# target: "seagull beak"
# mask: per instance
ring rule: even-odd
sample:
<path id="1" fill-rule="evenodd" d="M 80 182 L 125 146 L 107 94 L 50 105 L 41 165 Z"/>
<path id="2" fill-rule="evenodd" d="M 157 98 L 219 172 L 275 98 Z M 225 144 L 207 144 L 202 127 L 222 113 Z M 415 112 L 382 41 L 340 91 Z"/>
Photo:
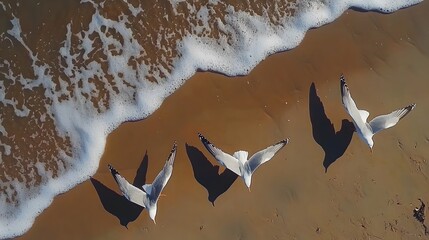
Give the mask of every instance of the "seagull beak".
<path id="1" fill-rule="evenodd" d="M 371 155 L 373 152 L 372 148 L 371 147 L 370 149 Z"/>
<path id="2" fill-rule="evenodd" d="M 249 186 L 248 189 L 250 193 L 251 191 L 250 187 Z"/>

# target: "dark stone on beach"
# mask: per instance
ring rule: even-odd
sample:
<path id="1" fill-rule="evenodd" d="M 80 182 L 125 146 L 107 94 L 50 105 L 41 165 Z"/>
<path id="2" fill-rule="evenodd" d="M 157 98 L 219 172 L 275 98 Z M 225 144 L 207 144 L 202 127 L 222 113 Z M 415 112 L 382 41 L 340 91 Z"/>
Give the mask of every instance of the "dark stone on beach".
<path id="1" fill-rule="evenodd" d="M 421 202 L 421 206 L 419 208 L 415 208 L 413 211 L 414 213 L 413 215 L 419 222 L 424 223 L 425 219 L 425 206 L 424 202 L 420 199 L 418 200 Z"/>

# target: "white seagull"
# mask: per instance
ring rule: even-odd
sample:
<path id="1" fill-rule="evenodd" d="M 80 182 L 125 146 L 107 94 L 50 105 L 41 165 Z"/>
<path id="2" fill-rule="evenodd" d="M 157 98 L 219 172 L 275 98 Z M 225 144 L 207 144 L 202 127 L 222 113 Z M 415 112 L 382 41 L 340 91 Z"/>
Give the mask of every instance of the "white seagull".
<path id="1" fill-rule="evenodd" d="M 198 134 L 200 139 L 206 148 L 215 158 L 219 163 L 233 172 L 239 176 L 242 177 L 250 192 L 251 179 L 252 175 L 259 166 L 268 161 L 282 148 L 289 142 L 289 139 L 285 139 L 260 151 L 256 153 L 249 159 L 247 159 L 248 155 L 248 151 L 239 151 L 235 152 L 232 156 L 224 152 L 217 148 L 211 143 L 203 136 L 199 132 Z"/>
<path id="2" fill-rule="evenodd" d="M 150 217 L 154 222 L 156 224 L 155 218 L 157 210 L 157 202 L 161 193 L 163 189 L 167 183 L 172 173 L 174 160 L 175 158 L 177 147 L 175 142 L 173 148 L 162 170 L 157 176 L 152 184 L 146 184 L 142 186 L 142 189 L 138 188 L 131 184 L 114 169 L 110 164 L 108 165 L 109 169 L 118 185 L 122 193 L 126 198 L 126 199 L 147 209 Z"/>
<path id="3" fill-rule="evenodd" d="M 355 126 L 355 128 L 360 138 L 370 147 L 371 151 L 374 143 L 372 137 L 378 132 L 384 129 L 390 128 L 397 124 L 399 120 L 406 116 L 411 110 L 413 110 L 416 104 L 411 104 L 401 109 L 397 110 L 385 115 L 381 115 L 374 118 L 367 124 L 367 119 L 370 113 L 364 110 L 359 110 L 351 96 L 349 89 L 346 83 L 343 75 L 341 75 L 340 79 L 342 102 L 347 112 L 351 117 Z"/>

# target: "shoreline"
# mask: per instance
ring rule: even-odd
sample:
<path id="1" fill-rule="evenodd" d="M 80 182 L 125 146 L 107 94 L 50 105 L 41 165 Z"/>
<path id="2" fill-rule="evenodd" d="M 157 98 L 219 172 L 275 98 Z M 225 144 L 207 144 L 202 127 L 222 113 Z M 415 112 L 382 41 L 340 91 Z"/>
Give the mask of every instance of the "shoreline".
<path id="1" fill-rule="evenodd" d="M 420 227 L 412 217 L 413 205 L 408 216 L 407 204 L 417 203 L 416 194 L 429 181 L 413 170 L 414 163 L 399 163 L 412 157 L 421 164 L 422 172 L 429 176 L 429 170 L 425 161 L 428 131 L 415 129 L 424 125 L 426 103 L 419 101 L 415 110 L 395 127 L 375 137 L 375 153 L 371 154 L 354 133 L 344 154 L 333 163 L 325 175 L 322 163 L 325 153 L 313 138 L 311 121 L 308 115 L 310 82 L 315 82 L 316 93 L 323 105 L 323 110 L 338 132 L 342 119 L 350 119 L 341 106 L 338 83 L 339 74 L 343 71 L 358 105 L 374 107 L 368 110 L 376 115 L 407 105 L 415 98 L 424 99 L 424 79 L 417 81 L 418 77 L 424 76 L 427 71 L 419 68 L 412 75 L 414 86 L 402 86 L 408 82 L 400 77 L 408 75 L 412 69 L 404 69 L 403 57 L 417 63 L 422 67 L 427 60 L 427 29 L 423 37 L 408 35 L 409 26 L 429 8 L 426 2 L 386 15 L 348 11 L 332 23 L 308 32 L 304 40 L 297 48 L 270 56 L 259 64 L 249 75 L 232 79 L 215 73 L 198 73 L 183 86 L 164 101 L 163 106 L 143 121 L 124 123 L 109 135 L 103 156 L 94 179 L 116 193 L 120 193 L 107 169 L 108 162 L 131 182 L 146 152 L 148 157 L 147 181 L 151 182 L 162 167 L 174 141 L 178 141 L 178 153 L 172 177 L 165 190 L 167 197 L 160 198 L 156 226 L 151 222 L 146 211 L 141 212 L 128 226 L 128 230 L 119 224 L 119 220 L 105 209 L 90 179 L 54 199 L 54 203 L 39 216 L 33 226 L 21 239 L 42 238 L 48 231 L 53 238 L 76 238 L 131 239 L 145 237 L 164 238 L 180 234 L 186 239 L 216 238 L 236 236 L 258 239 L 270 232 L 279 237 L 317 238 L 380 235 L 393 239 L 399 237 L 398 232 L 388 232 L 381 223 L 380 209 L 387 212 L 388 225 L 399 216 L 407 218 L 393 226 L 398 229 L 403 225 L 407 232 L 417 234 Z M 237 178 L 215 201 L 215 207 L 207 200 L 207 189 L 197 181 L 185 143 L 198 150 L 203 161 L 218 165 L 200 143 L 196 134 L 199 131 L 223 151 L 230 152 L 245 148 L 250 154 L 288 136 L 292 141 L 254 175 L 251 194 L 245 187 L 241 179 Z M 382 185 L 391 186 L 392 176 L 384 176 L 385 165 L 393 176 L 402 179 L 416 175 L 408 182 L 395 181 L 401 193 L 405 193 L 405 186 L 417 186 L 409 196 L 393 194 Z M 402 208 L 385 207 L 381 202 L 373 204 L 364 198 L 379 199 L 382 203 L 399 200 Z M 374 94 L 361 95 L 358 93 L 367 90 L 368 81 L 374 82 Z M 309 198 L 312 194 L 326 201 L 316 204 Z M 257 202 L 266 201 L 268 206 L 257 208 Z M 405 31 L 411 40 L 399 40 Z M 413 148 L 413 136 L 417 137 L 418 148 Z M 386 155 L 400 166 L 392 167 L 392 161 L 385 160 Z M 379 190 L 385 191 L 386 198 L 380 198 Z M 386 78 L 393 78 L 392 82 L 386 87 Z M 429 199 L 429 194 L 423 193 L 421 199 Z M 333 230 L 342 227 L 346 230 L 340 233 Z M 381 101 L 379 106 L 370 106 L 377 101 Z M 309 149 L 302 158 L 302 150 Z M 310 159 L 308 164 L 302 163 L 306 158 Z M 384 42 L 383 48 L 375 42 Z M 391 102 L 379 100 L 388 97 Z M 401 168 L 409 171 L 402 175 Z M 361 209 L 364 204 L 369 205 L 367 209 Z M 367 196 L 374 193 L 379 198 Z M 389 91 L 379 93 L 380 88 Z M 253 228 L 256 223 L 261 229 Z M 313 214 L 321 215 L 313 219 Z M 194 211 L 186 212 L 190 207 Z"/>

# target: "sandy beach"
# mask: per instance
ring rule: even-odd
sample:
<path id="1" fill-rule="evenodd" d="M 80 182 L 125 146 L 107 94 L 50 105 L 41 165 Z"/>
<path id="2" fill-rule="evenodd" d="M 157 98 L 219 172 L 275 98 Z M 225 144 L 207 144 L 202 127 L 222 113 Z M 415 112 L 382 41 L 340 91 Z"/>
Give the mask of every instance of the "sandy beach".
<path id="1" fill-rule="evenodd" d="M 55 198 L 53 204 L 40 215 L 31 229 L 19 239 L 266 239 L 425 239 L 424 227 L 413 216 L 413 208 L 420 206 L 419 198 L 429 204 L 429 164 L 429 129 L 427 122 L 429 103 L 427 95 L 429 68 L 429 31 L 428 24 L 429 2 L 425 1 L 418 5 L 389 14 L 349 10 L 333 23 L 309 31 L 304 40 L 297 48 L 270 56 L 262 62 L 247 76 L 233 78 L 213 73 L 198 73 L 165 101 L 160 109 L 143 121 L 124 123 L 110 135 L 98 170 L 92 179 Z M 146 211 L 129 203 L 123 198 L 107 167 L 111 163 L 129 182 L 151 183 L 163 166 L 175 140 L 179 146 L 172 176 L 158 203 L 157 225 L 151 221 Z M 339 77 L 343 73 L 358 107 L 371 112 L 370 119 L 416 102 L 416 108 L 396 126 L 376 135 L 373 153 L 353 132 L 350 118 L 344 110 L 340 98 Z M 220 167 L 198 139 L 199 131 L 218 147 L 229 153 L 239 150 L 246 150 L 251 154 L 285 138 L 290 138 L 291 142 L 269 162 L 260 167 L 253 176 L 251 193 L 242 180 Z"/>

